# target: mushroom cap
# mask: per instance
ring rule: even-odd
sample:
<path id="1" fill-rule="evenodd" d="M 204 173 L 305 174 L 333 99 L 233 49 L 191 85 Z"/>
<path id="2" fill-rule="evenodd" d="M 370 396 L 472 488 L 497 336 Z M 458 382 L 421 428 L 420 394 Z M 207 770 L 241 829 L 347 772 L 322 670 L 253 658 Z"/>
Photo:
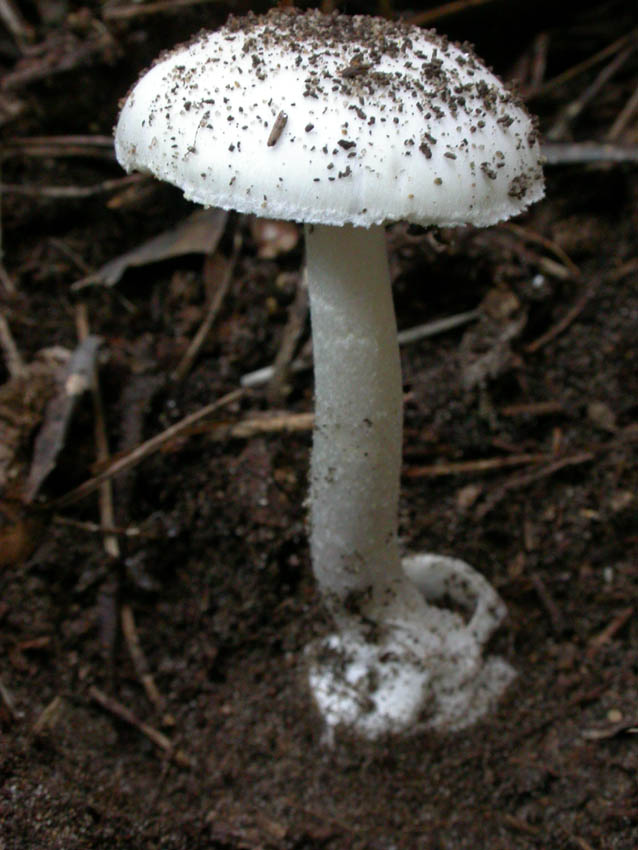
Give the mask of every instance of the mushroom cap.
<path id="1" fill-rule="evenodd" d="M 202 204 L 278 218 L 321 224 L 369 226 L 403 219 L 423 225 L 489 225 L 519 213 L 544 194 L 538 135 L 533 121 L 518 99 L 487 69 L 468 46 L 457 46 L 433 31 L 373 17 L 275 9 L 263 16 L 231 17 L 222 29 L 205 33 L 163 55 L 137 82 L 123 103 L 115 135 L 116 156 L 126 170 L 148 172 L 181 188 L 186 198 Z"/>

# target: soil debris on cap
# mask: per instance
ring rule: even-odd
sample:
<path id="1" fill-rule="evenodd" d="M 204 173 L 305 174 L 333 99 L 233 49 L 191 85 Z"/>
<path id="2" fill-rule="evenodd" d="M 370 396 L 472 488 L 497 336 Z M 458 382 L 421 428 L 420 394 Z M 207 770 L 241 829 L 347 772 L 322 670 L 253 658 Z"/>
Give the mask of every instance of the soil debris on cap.
<path id="1" fill-rule="evenodd" d="M 514 93 L 506 88 L 480 61 L 469 44 L 456 45 L 434 31 L 370 16 L 325 15 L 316 10 L 274 9 L 263 15 L 232 16 L 221 30 L 200 33 L 189 42 L 163 54 L 131 91 L 121 112 L 116 144 L 119 159 L 128 170 L 144 169 L 181 187 L 189 199 L 205 204 L 314 223 L 370 225 L 400 219 L 429 224 L 490 224 L 519 212 L 542 195 L 542 172 L 536 126 Z M 325 170 L 342 165 L 337 171 L 353 174 L 353 193 L 347 200 Z M 452 195 L 425 190 L 445 183 Z M 132 115 L 138 100 L 144 116 Z M 258 138 L 269 159 L 257 149 Z"/>

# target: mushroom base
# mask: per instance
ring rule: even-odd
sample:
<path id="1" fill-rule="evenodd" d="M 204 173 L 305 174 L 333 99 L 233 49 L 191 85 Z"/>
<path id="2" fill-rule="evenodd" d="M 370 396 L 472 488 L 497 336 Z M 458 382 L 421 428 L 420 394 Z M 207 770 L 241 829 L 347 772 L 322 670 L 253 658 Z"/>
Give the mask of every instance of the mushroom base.
<path id="1" fill-rule="evenodd" d="M 312 646 L 309 676 L 311 690 L 326 725 L 326 741 L 331 744 L 338 726 L 370 739 L 391 733 L 415 733 L 427 728 L 457 730 L 471 725 L 489 711 L 515 676 L 513 668 L 501 658 L 482 659 L 482 647 L 506 614 L 504 605 L 494 590 L 480 574 L 461 560 L 431 555 L 418 555 L 403 560 L 404 572 L 422 593 L 428 615 L 420 627 L 388 623 L 357 628 L 331 635 Z M 469 613 L 469 621 L 454 611 L 430 603 L 439 601 L 446 596 Z"/>

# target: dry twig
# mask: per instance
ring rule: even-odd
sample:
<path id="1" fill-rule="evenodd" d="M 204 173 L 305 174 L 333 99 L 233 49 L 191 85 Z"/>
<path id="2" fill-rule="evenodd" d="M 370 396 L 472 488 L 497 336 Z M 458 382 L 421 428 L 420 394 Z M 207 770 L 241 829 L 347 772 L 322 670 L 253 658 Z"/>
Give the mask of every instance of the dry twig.
<path id="1" fill-rule="evenodd" d="M 308 313 L 308 292 L 304 274 L 297 284 L 297 290 L 295 299 L 289 311 L 288 320 L 283 332 L 281 342 L 272 369 L 272 374 L 269 380 L 266 396 L 268 403 L 273 407 L 280 406 L 285 397 L 285 385 L 290 374 L 294 352 L 305 326 Z"/>
<path id="2" fill-rule="evenodd" d="M 457 14 L 463 12 L 469 8 L 487 4 L 494 0 L 452 0 L 452 1 L 431 9 L 413 15 L 410 19 L 410 23 L 420 26 L 431 23 L 441 18 Z"/>
<path id="3" fill-rule="evenodd" d="M 399 345 L 405 345 L 438 335 L 469 323 L 477 319 L 482 311 L 475 309 L 439 319 L 398 332 L 397 338 Z M 242 387 L 251 388 L 263 385 L 272 378 L 275 366 L 268 366 L 242 376 L 241 382 Z M 293 373 L 300 372 L 311 367 L 310 360 L 300 357 L 293 361 L 290 368 Z"/>
<path id="4" fill-rule="evenodd" d="M 173 744 L 169 738 L 158 730 L 138 719 L 131 710 L 113 698 L 107 695 L 95 686 L 90 686 L 89 691 L 90 698 L 98 703 L 103 709 L 109 712 L 124 722 L 132 726 L 142 733 L 160 749 L 168 755 L 181 767 L 190 767 L 191 759 L 181 750 L 175 750 Z"/>
<path id="5" fill-rule="evenodd" d="M 157 451 L 168 442 L 188 431 L 198 422 L 225 406 L 242 397 L 247 392 L 243 387 L 229 393 L 216 401 L 189 415 L 160 434 L 148 440 L 129 452 L 113 460 L 105 470 L 72 490 L 49 506 L 59 510 L 84 498 L 97 490 L 103 482 L 134 467 L 147 457 Z"/>
<path id="6" fill-rule="evenodd" d="M 4 142 L 0 151 L 0 158 L 3 160 L 18 156 L 39 157 L 82 157 L 115 160 L 113 137 L 98 135 L 65 135 L 63 136 L 48 136 L 16 137 L 8 139 Z"/>
<path id="7" fill-rule="evenodd" d="M 501 228 L 514 234 L 524 240 L 540 245 L 552 253 L 564 266 L 568 268 L 573 277 L 579 278 L 581 273 L 579 268 L 559 245 L 553 241 L 533 231 L 511 222 L 501 224 Z"/>
<path id="8" fill-rule="evenodd" d="M 51 731 L 59 720 L 64 705 L 61 695 L 56 695 L 43 709 L 34 723 L 32 729 L 33 735 L 39 736 L 47 731 Z"/>
<path id="9" fill-rule="evenodd" d="M 534 353 L 567 329 L 583 310 L 587 304 L 596 293 L 601 282 L 599 278 L 593 278 L 585 288 L 575 303 L 559 321 L 534 341 L 525 346 L 525 351 L 529 353 Z"/>
<path id="10" fill-rule="evenodd" d="M 545 158 L 548 165 L 584 164 L 602 162 L 638 162 L 638 145 L 617 145 L 608 143 L 582 142 L 548 142 L 542 144 L 542 154 Z"/>
<path id="11" fill-rule="evenodd" d="M 23 195 L 29 197 L 57 200 L 66 200 L 81 199 L 109 193 L 148 181 L 148 177 L 141 174 L 134 174 L 119 178 L 109 179 L 90 186 L 47 186 L 0 183 L 0 192 L 7 194 Z"/>
<path id="12" fill-rule="evenodd" d="M 601 632 L 590 640 L 586 655 L 587 660 L 592 661 L 602 646 L 612 640 L 615 636 L 633 616 L 635 610 L 633 606 L 629 606 L 621 611 L 613 619 Z"/>
<path id="13" fill-rule="evenodd" d="M 13 697 L 11 693 L 0 678 L 0 705 L 6 712 L 10 720 L 14 720 L 17 714 Z"/>
<path id="14" fill-rule="evenodd" d="M 564 619 L 555 601 L 542 578 L 539 574 L 534 572 L 530 577 L 533 586 L 537 594 L 548 614 L 553 630 L 556 635 L 560 635 L 564 629 Z"/>
<path id="15" fill-rule="evenodd" d="M 546 134 L 547 140 L 558 140 L 566 135 L 572 122 L 578 117 L 588 104 L 592 101 L 632 54 L 636 46 L 635 44 L 630 44 L 610 61 L 599 73 L 591 84 L 582 91 L 578 98 L 567 105 L 560 113 L 556 121 Z"/>
<path id="16" fill-rule="evenodd" d="M 102 524 L 88 521 L 81 521 L 73 518 L 55 514 L 52 518 L 52 522 L 81 530 L 91 534 L 108 535 L 116 535 L 129 538 L 138 538 L 155 539 L 156 535 L 143 532 L 140 528 L 132 527 L 106 526 Z"/>
<path id="17" fill-rule="evenodd" d="M 209 3 L 218 2 L 218 0 L 156 0 L 156 2 L 136 3 L 128 5 L 109 5 L 104 8 L 102 12 L 102 16 L 104 20 L 129 20 L 136 17 L 148 16 L 161 13 L 174 13 L 185 7 Z"/>
<path id="18" fill-rule="evenodd" d="M 0 285 L 4 288 L 5 292 L 10 298 L 17 294 L 17 288 L 11 276 L 9 275 L 1 261 L 0 262 Z M 0 259 L 2 256 L 1 244 L 0 245 Z"/>
<path id="19" fill-rule="evenodd" d="M 242 242 L 240 234 L 236 232 L 235 236 L 232 255 L 227 265 L 223 276 L 216 289 L 206 312 L 205 318 L 176 368 L 171 375 L 172 381 L 179 382 L 186 377 L 199 353 L 217 317 L 226 296 L 229 290 Z"/>
<path id="20" fill-rule="evenodd" d="M 231 439 L 249 439 L 256 436 L 262 436 L 275 433 L 295 433 L 311 431 L 314 424 L 314 413 L 293 414 L 289 413 L 269 413 L 268 415 L 246 419 L 232 424 L 224 424 L 214 423 L 210 426 L 205 426 L 200 430 L 207 430 L 210 439 L 216 442 Z"/>
<path id="21" fill-rule="evenodd" d="M 3 315 L 0 313 L 0 347 L 2 348 L 7 369 L 11 378 L 19 379 L 25 376 L 26 370 L 24 362 L 21 356 L 11 333 L 8 323 Z"/>
<path id="22" fill-rule="evenodd" d="M 13 70 L 0 78 L 0 89 L 7 91 L 23 87 L 40 80 L 81 67 L 87 66 L 99 58 L 108 58 L 115 46 L 112 38 L 103 24 L 97 22 L 93 32 L 84 35 L 81 39 L 66 32 L 53 34 L 44 42 L 33 47 L 29 52 L 29 56 L 20 61 Z"/>
<path id="23" fill-rule="evenodd" d="M 403 473 L 405 477 L 411 479 L 482 473 L 520 465 L 539 464 L 548 460 L 547 454 L 539 453 L 526 453 L 502 457 L 484 458 L 475 460 L 446 463 L 436 463 L 431 465 L 407 468 Z"/>
<path id="24" fill-rule="evenodd" d="M 528 472 L 511 477 L 495 489 L 477 509 L 475 515 L 476 521 L 481 521 L 498 503 L 504 499 L 511 490 L 522 488 L 562 470 L 568 467 L 587 463 L 594 459 L 594 454 L 590 452 L 583 452 L 561 458 Z"/>
<path id="25" fill-rule="evenodd" d="M 110 458 L 103 403 L 100 391 L 97 361 L 94 361 L 91 378 L 91 390 L 94 412 L 94 432 L 96 448 L 96 455 L 98 463 L 106 463 Z M 99 504 L 101 525 L 108 526 L 114 526 L 114 519 L 113 496 L 111 482 L 107 480 L 99 486 Z M 87 308 L 85 304 L 79 304 L 76 311 L 76 321 L 78 336 L 81 342 L 85 342 L 90 336 L 90 331 Z M 111 558 L 120 558 L 120 548 L 118 536 L 110 534 L 105 534 L 103 539 L 104 549 Z"/>
<path id="26" fill-rule="evenodd" d="M 638 110 L 638 85 L 615 120 L 608 132 L 606 137 L 608 141 L 614 141 L 619 138 L 630 122 Z"/>
<path id="27" fill-rule="evenodd" d="M 565 407 L 560 401 L 554 400 L 533 402 L 508 405 L 500 408 L 499 414 L 513 417 L 518 416 L 538 416 L 551 415 L 565 412 Z"/>
<path id="28" fill-rule="evenodd" d="M 633 41 L 638 37 L 638 28 L 626 34 L 598 52 L 585 60 L 567 69 L 534 91 L 529 93 L 528 97 L 536 97 L 545 95 L 611 56 Z"/>
<path id="29" fill-rule="evenodd" d="M 0 19 L 11 33 L 19 47 L 23 47 L 24 42 L 32 41 L 34 34 L 33 28 L 27 23 L 19 9 L 12 0 L 0 0 Z"/>
<path id="30" fill-rule="evenodd" d="M 125 604 L 122 608 L 121 615 L 122 629 L 132 661 L 138 676 L 150 701 L 158 712 L 165 712 L 166 702 L 157 687 L 142 648 L 136 628 L 133 612 L 129 604 Z"/>

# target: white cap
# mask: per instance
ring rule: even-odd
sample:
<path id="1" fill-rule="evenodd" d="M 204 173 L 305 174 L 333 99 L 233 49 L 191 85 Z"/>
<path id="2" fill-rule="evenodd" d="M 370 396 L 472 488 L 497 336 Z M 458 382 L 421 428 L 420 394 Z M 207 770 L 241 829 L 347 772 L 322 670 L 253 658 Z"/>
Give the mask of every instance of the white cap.
<path id="1" fill-rule="evenodd" d="M 434 32 L 380 18 L 273 9 L 266 15 L 231 18 L 223 28 L 199 36 L 163 56 L 142 76 L 126 98 L 118 122 L 115 139 L 117 158 L 126 170 L 146 171 L 181 188 L 188 199 L 204 204 L 277 218 L 333 225 L 349 223 L 365 227 L 403 219 L 425 225 L 489 225 L 519 213 L 544 194 L 536 126 L 518 99 L 479 61 L 469 46 L 458 47 Z"/>

